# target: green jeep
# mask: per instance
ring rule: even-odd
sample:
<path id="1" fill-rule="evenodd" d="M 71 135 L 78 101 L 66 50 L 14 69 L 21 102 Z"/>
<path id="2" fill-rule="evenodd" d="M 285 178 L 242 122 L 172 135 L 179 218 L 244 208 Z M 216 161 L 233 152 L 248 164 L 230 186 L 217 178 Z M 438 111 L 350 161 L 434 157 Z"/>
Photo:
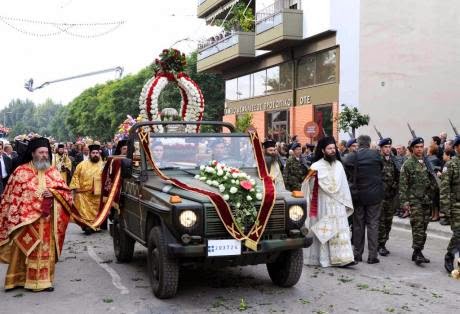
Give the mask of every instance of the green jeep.
<path id="1" fill-rule="evenodd" d="M 287 287 L 295 285 L 300 278 L 303 266 L 303 248 L 309 247 L 312 242 L 311 237 L 307 237 L 308 230 L 304 227 L 306 216 L 306 205 L 304 197 L 294 198 L 289 191 L 276 191 L 276 200 L 264 231 L 257 246 L 257 251 L 249 249 L 233 238 L 225 228 L 213 204 L 208 197 L 179 188 L 158 175 L 147 156 L 152 156 L 157 168 L 166 176 L 179 180 L 187 185 L 204 189 L 219 191 L 194 177 L 200 172 L 200 166 L 215 160 L 240 169 L 260 183 L 251 141 L 248 134 L 236 133 L 232 124 L 220 122 L 203 122 L 200 127 L 208 129 L 217 128 L 218 132 L 189 133 L 181 132 L 183 125 L 196 124 L 196 122 L 174 122 L 144 122 L 134 125 L 130 131 L 127 159 L 123 160 L 122 174 L 123 180 L 118 210 L 112 209 L 111 216 L 110 232 L 113 238 L 114 250 L 118 262 L 129 262 L 133 256 L 135 241 L 148 248 L 147 262 L 150 280 L 153 292 L 158 298 L 170 298 L 176 294 L 179 280 L 179 268 L 183 265 L 196 264 L 226 266 L 233 266 L 266 264 L 269 276 L 276 285 Z M 166 133 L 145 132 L 148 137 L 150 152 L 146 152 L 139 139 L 137 132 L 146 128 L 153 128 L 161 125 L 167 129 Z M 221 132 L 222 128 L 227 128 L 227 133 Z"/>

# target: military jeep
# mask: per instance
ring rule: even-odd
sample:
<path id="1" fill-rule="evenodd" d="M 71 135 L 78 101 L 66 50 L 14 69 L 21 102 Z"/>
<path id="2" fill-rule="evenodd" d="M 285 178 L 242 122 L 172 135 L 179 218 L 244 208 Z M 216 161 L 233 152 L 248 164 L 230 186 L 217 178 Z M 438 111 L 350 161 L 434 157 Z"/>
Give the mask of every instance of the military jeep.
<path id="1" fill-rule="evenodd" d="M 234 240 L 223 225 L 213 204 L 209 198 L 197 193 L 178 188 L 162 178 L 153 170 L 147 153 L 139 142 L 138 130 L 159 126 L 160 122 L 141 122 L 131 128 L 127 155 L 123 163 L 122 174 L 123 180 L 118 210 L 112 209 L 110 229 L 113 240 L 115 255 L 118 262 L 130 262 L 133 256 L 135 241 L 147 247 L 148 272 L 154 295 L 159 298 L 169 298 L 174 296 L 178 288 L 180 266 L 200 264 L 206 266 L 212 265 L 216 267 L 266 264 L 269 276 L 276 285 L 287 287 L 295 285 L 300 278 L 303 266 L 303 248 L 310 246 L 312 242 L 304 225 L 306 217 L 305 198 L 294 198 L 289 191 L 277 191 L 276 200 L 264 232 L 255 251 L 247 248 L 240 241 Z M 214 189 L 194 177 L 200 172 L 200 166 L 212 160 L 217 160 L 230 166 L 239 168 L 257 181 L 258 174 L 249 134 L 236 133 L 232 124 L 220 122 L 201 122 L 201 127 L 208 129 L 216 128 L 218 132 L 186 133 L 181 131 L 184 125 L 196 124 L 196 122 L 183 122 L 178 126 L 168 122 L 160 125 L 167 129 L 166 133 L 148 132 L 150 153 L 158 169 L 166 176 L 177 179 L 191 186 L 207 189 Z M 228 129 L 224 134 L 223 128 Z"/>

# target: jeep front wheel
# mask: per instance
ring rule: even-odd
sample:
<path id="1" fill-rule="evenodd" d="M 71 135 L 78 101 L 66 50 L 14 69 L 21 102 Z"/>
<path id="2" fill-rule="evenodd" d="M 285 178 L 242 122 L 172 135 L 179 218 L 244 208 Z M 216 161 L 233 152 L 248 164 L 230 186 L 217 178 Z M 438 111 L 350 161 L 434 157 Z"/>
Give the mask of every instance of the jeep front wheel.
<path id="1" fill-rule="evenodd" d="M 267 269 L 270 277 L 273 283 L 279 286 L 284 287 L 291 287 L 295 285 L 299 280 L 302 272 L 303 264 L 303 253 L 302 249 L 294 249 L 296 250 L 282 251 L 274 263 L 267 263 Z"/>
<path id="2" fill-rule="evenodd" d="M 155 225 L 150 231 L 148 239 L 148 256 L 147 254 L 148 271 L 153 292 L 155 296 L 161 299 L 171 298 L 176 294 L 178 286 L 179 276 L 179 262 L 174 258 L 168 256 L 166 241 L 160 227 Z"/>
<path id="3" fill-rule="evenodd" d="M 122 224 L 121 217 L 115 217 L 113 224 L 113 241 L 115 256 L 118 262 L 122 263 L 126 263 L 131 261 L 133 257 L 134 252 L 135 240 L 128 236 L 124 230 Z"/>

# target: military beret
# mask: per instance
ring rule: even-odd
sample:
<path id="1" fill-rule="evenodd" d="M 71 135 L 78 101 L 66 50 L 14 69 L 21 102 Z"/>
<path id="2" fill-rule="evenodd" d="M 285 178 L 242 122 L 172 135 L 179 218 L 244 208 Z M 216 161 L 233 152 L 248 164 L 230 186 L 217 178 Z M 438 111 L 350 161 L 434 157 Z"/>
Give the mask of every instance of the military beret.
<path id="1" fill-rule="evenodd" d="M 266 140 L 262 145 L 264 146 L 262 147 L 266 149 L 269 148 L 274 147 L 276 146 L 276 142 L 272 140 Z"/>
<path id="2" fill-rule="evenodd" d="M 378 144 L 381 147 L 387 145 L 392 145 L 392 139 L 390 138 L 384 138 L 380 140 Z"/>
<path id="3" fill-rule="evenodd" d="M 455 137 L 454 140 L 453 145 L 454 147 L 460 145 L 460 135 L 459 135 Z"/>
<path id="4" fill-rule="evenodd" d="M 357 141 L 355 138 L 352 138 L 348 140 L 346 144 L 347 149 L 348 148 L 352 145 L 358 142 Z"/>
<path id="5" fill-rule="evenodd" d="M 415 137 L 417 138 L 412 139 L 409 146 L 412 147 L 418 144 L 424 144 L 424 142 L 423 138 L 419 137 Z"/>
<path id="6" fill-rule="evenodd" d="M 296 148 L 301 147 L 301 143 L 300 145 L 298 142 L 296 142 L 292 144 L 290 148 L 291 150 L 295 150 Z"/>

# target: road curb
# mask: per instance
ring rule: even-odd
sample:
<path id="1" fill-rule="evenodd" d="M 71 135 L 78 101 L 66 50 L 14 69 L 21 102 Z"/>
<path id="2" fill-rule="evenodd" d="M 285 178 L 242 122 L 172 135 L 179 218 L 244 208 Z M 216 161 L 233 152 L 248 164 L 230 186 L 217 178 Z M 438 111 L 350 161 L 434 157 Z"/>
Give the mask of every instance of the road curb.
<path id="1" fill-rule="evenodd" d="M 452 232 L 450 228 L 450 226 L 443 226 L 441 225 L 437 222 L 430 222 L 427 229 L 427 232 L 430 233 L 440 236 L 451 238 L 452 236 Z M 408 218 L 407 219 L 403 219 L 395 217 L 394 216 L 393 222 L 393 226 L 402 228 L 407 230 L 411 230 L 410 222 Z"/>

